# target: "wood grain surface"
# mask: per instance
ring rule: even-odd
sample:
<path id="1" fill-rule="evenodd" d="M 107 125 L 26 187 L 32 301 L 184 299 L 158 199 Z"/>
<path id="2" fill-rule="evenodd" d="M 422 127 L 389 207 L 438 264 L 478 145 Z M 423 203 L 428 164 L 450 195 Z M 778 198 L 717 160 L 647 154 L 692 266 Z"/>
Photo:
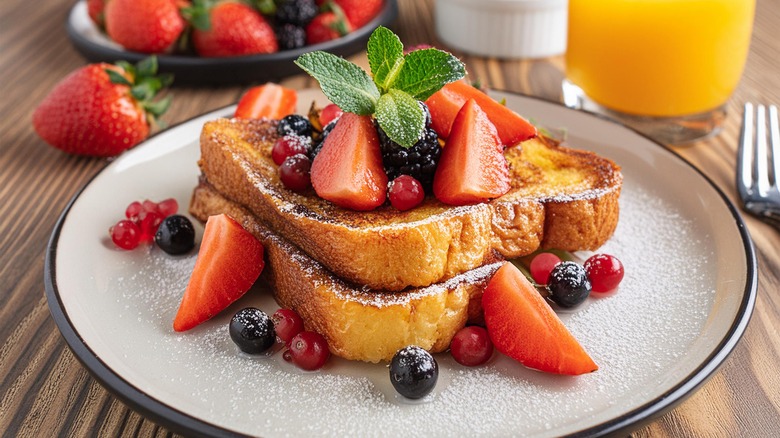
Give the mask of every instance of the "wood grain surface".
<path id="1" fill-rule="evenodd" d="M 45 249 L 55 221 L 71 197 L 106 164 L 106 160 L 68 156 L 44 144 L 32 130 L 31 111 L 59 79 L 86 63 L 68 43 L 64 27 L 71 0 L 3 0 L 0 4 L 0 424 L 1 436 L 172 436 L 170 432 L 129 409 L 92 379 L 71 353 L 50 316 L 44 296 L 43 271 Z M 760 271 L 758 299 L 752 320 L 741 342 L 719 371 L 703 387 L 675 409 L 630 433 L 636 437 L 745 436 L 780 436 L 780 282 L 780 232 L 746 215 L 745 218 L 756 245 Z M 734 166 L 741 107 L 744 101 L 780 103 L 780 1 L 759 0 L 749 61 L 740 86 L 732 100 L 724 132 L 718 137 L 676 151 L 700 168 L 736 203 Z M 510 62 L 462 55 L 472 75 L 489 86 L 559 100 L 563 58 Z M 245 88 L 236 86 L 215 88 L 176 88 L 174 102 L 164 119 L 172 124 L 235 102 Z M 393 27 L 406 44 L 438 43 L 432 28 L 433 0 L 400 0 L 400 16 Z M 291 86 L 311 86 L 311 81 L 299 76 L 284 81 Z M 365 65 L 363 56 L 356 59 Z"/>

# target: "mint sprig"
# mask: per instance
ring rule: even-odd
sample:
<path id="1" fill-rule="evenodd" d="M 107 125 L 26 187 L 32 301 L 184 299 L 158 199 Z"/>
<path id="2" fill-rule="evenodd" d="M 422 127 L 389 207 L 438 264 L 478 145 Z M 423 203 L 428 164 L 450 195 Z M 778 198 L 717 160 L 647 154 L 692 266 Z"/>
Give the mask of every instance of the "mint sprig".
<path id="1" fill-rule="evenodd" d="M 403 45 L 397 35 L 385 27 L 379 26 L 368 39 L 367 56 L 373 78 L 358 66 L 340 57 L 321 51 L 311 52 L 300 56 L 295 63 L 319 81 L 324 94 L 343 110 L 360 115 L 375 115 L 378 124 L 389 138 L 402 146 L 410 148 L 421 138 L 424 130 L 424 114 L 416 100 L 425 100 L 448 83 L 461 79 L 465 76 L 465 67 L 461 61 L 451 54 L 437 49 L 422 49 L 403 55 Z"/>

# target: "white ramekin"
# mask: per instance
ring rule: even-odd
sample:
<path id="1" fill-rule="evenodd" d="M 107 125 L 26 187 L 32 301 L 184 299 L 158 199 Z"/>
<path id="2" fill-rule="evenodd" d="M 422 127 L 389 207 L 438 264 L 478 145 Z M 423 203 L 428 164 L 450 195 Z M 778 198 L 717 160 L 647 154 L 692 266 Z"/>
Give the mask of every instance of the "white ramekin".
<path id="1" fill-rule="evenodd" d="M 435 26 L 439 37 L 445 44 L 468 53 L 484 56 L 503 58 L 539 58 L 563 54 L 566 46 L 567 16 L 568 0 L 435 0 Z"/>

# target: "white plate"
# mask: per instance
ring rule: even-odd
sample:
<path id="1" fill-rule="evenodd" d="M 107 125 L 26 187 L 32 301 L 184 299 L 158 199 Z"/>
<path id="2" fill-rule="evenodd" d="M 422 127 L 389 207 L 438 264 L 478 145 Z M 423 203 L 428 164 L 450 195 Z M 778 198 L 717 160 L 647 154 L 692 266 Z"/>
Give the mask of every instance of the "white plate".
<path id="1" fill-rule="evenodd" d="M 752 243 L 737 211 L 707 178 L 671 151 L 626 128 L 600 118 L 555 104 L 517 95 L 498 93 L 509 106 L 543 126 L 565 129 L 571 145 L 600 153 L 621 164 L 625 178 L 618 231 L 602 250 L 620 257 L 627 274 L 617 293 L 589 301 L 561 318 L 599 365 L 598 372 L 576 378 L 536 373 L 498 354 L 487 366 L 472 369 L 456 366 L 447 353 L 437 355 L 441 368 L 440 380 L 433 394 L 417 404 L 405 402 L 390 389 L 386 366 L 332 360 L 322 372 L 302 373 L 275 356 L 254 358 L 238 353 L 226 331 L 231 313 L 247 305 L 258 305 L 270 312 L 276 307 L 266 290 L 253 291 L 223 314 L 187 333 L 175 334 L 170 326 L 196 255 L 170 257 L 156 249 L 116 250 L 108 239 L 106 229 L 122 217 L 126 205 L 134 200 L 176 198 L 184 211 L 198 179 L 199 133 L 204 121 L 232 113 L 232 107 L 196 118 L 153 137 L 109 164 L 71 202 L 52 233 L 46 265 L 46 289 L 51 311 L 69 346 L 95 377 L 129 405 L 168 427 L 190 434 L 223 435 L 429 435 L 433 436 L 602 434 L 634 428 L 683 399 L 707 379 L 733 349 L 749 321 L 756 295 L 756 264 Z M 299 99 L 304 107 L 316 95 L 302 90 Z"/>

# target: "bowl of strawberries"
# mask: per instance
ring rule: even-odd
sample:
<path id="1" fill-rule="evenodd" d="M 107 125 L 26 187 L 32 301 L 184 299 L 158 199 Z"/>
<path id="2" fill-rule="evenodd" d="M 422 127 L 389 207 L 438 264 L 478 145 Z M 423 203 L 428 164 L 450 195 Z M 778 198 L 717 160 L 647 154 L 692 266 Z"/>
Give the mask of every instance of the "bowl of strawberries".
<path id="1" fill-rule="evenodd" d="M 229 0 L 79 0 L 70 11 L 66 25 L 68 36 L 75 48 L 90 62 L 111 62 L 119 60 L 137 62 L 153 54 L 157 55 L 160 72 L 175 74 L 176 84 L 237 84 L 275 80 L 301 72 L 292 62 L 303 53 L 319 50 L 345 56 L 361 51 L 370 34 L 377 26 L 390 24 L 398 14 L 397 0 L 254 0 L 250 2 Z"/>

